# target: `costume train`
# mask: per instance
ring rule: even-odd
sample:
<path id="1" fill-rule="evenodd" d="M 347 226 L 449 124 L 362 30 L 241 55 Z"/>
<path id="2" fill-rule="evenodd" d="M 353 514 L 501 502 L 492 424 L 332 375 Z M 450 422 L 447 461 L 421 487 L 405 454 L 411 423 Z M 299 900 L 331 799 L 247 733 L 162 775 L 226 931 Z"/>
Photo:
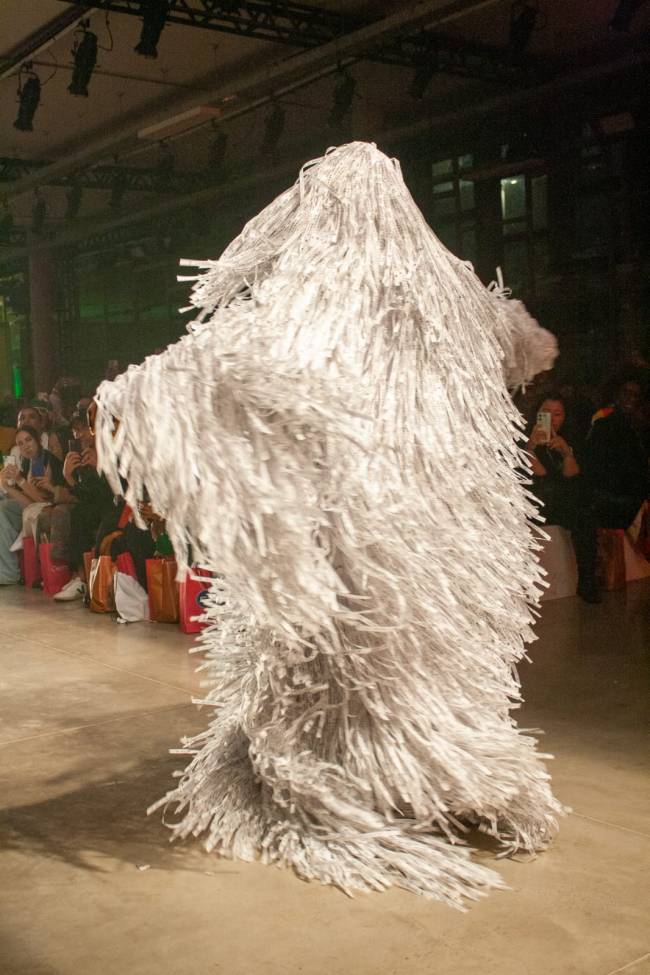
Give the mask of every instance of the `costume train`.
<path id="1" fill-rule="evenodd" d="M 125 478 L 128 501 L 135 507 L 146 485 L 154 509 L 165 517 L 182 572 L 191 560 L 223 575 L 225 591 L 214 591 L 209 604 L 210 627 L 201 635 L 213 722 L 197 737 L 182 744 L 191 761 L 163 802 L 177 810 L 174 836 L 204 835 L 207 848 L 229 856 L 292 866 L 299 874 L 351 891 L 398 886 L 457 905 L 503 883 L 495 872 L 473 859 L 464 838 L 473 826 L 497 838 L 503 852 L 544 848 L 556 829 L 560 811 L 534 738 L 512 720 L 521 695 L 515 666 L 529 640 L 541 583 L 532 521 L 540 519 L 528 490 L 519 416 L 506 390 L 553 364 L 556 340 L 501 292 L 486 290 L 469 266 L 448 252 L 427 226 L 402 180 L 399 164 L 368 144 L 353 142 L 304 167 L 297 182 L 250 222 L 218 260 L 201 262 L 192 297 L 201 313 L 181 341 L 99 388 L 97 430 L 100 464 L 117 490 Z"/>

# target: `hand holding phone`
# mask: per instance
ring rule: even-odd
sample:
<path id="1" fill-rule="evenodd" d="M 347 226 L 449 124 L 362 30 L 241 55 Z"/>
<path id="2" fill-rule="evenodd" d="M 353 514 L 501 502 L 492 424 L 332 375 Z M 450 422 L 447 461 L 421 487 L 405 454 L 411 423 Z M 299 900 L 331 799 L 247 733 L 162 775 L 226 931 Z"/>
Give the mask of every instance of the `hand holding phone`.
<path id="1" fill-rule="evenodd" d="M 45 462 L 44 457 L 41 455 L 33 458 L 30 467 L 30 471 L 32 479 L 44 477 L 45 471 Z"/>
<path id="2" fill-rule="evenodd" d="M 537 415 L 537 422 L 536 427 L 539 432 L 539 438 L 540 442 L 547 443 L 551 440 L 552 434 L 552 417 L 550 411 L 539 411 Z"/>

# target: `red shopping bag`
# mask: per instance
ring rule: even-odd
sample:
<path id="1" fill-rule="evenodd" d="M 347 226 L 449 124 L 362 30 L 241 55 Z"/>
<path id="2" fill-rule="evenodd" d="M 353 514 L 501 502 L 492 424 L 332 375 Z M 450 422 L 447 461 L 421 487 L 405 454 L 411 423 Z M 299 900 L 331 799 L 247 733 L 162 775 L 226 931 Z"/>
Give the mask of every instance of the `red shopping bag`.
<path id="1" fill-rule="evenodd" d="M 24 583 L 26 588 L 34 588 L 38 586 L 42 580 L 42 573 L 38 550 L 34 538 L 29 536 L 23 538 L 23 575 Z"/>
<path id="2" fill-rule="evenodd" d="M 135 579 L 138 579 L 138 576 L 133 558 L 130 552 L 125 552 L 120 554 L 116 558 L 116 566 L 118 571 Z"/>
<path id="3" fill-rule="evenodd" d="M 205 595 L 209 590 L 212 584 L 212 573 L 206 570 L 195 568 L 188 573 L 183 581 L 179 583 L 179 602 L 180 628 L 186 633 L 197 633 L 207 625 L 207 621 L 198 619 L 205 611 Z M 201 576 L 200 580 L 191 576 Z"/>
<path id="4" fill-rule="evenodd" d="M 176 559 L 171 558 L 155 558 L 146 560 L 147 586 L 151 621 L 175 623 L 179 621 L 179 604 L 178 585 L 176 581 L 177 567 Z"/>
<path id="5" fill-rule="evenodd" d="M 57 594 L 71 579 L 72 573 L 67 565 L 54 563 L 51 556 L 52 548 L 52 542 L 40 543 L 39 550 L 40 563 L 43 579 L 43 590 L 46 595 L 53 596 Z"/>

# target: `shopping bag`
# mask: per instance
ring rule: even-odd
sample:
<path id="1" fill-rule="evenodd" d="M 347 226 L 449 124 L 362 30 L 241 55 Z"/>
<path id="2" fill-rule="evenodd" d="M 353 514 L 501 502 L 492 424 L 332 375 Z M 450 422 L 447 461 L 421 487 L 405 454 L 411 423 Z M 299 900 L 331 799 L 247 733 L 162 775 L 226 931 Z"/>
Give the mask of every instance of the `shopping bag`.
<path id="1" fill-rule="evenodd" d="M 179 605 L 180 627 L 185 633 L 197 633 L 207 625 L 208 621 L 199 618 L 205 613 L 205 603 L 206 595 L 212 584 L 212 572 L 196 568 L 189 571 L 183 581 L 179 583 Z"/>
<path id="2" fill-rule="evenodd" d="M 114 573 L 114 601 L 119 621 L 128 623 L 149 620 L 149 608 L 148 595 L 135 577 L 119 570 Z"/>
<path id="3" fill-rule="evenodd" d="M 176 580 L 177 568 L 176 559 L 160 558 L 146 559 L 147 586 L 149 598 L 149 612 L 151 621 L 177 623 L 179 619 L 179 601 L 178 586 Z"/>
<path id="4" fill-rule="evenodd" d="M 125 552 L 118 555 L 115 560 L 118 572 L 131 577 L 136 580 L 138 579 L 137 573 L 133 557 L 130 552 Z"/>
<path id="5" fill-rule="evenodd" d="M 23 576 L 24 582 L 26 588 L 34 588 L 38 586 L 42 580 L 42 573 L 38 549 L 35 541 L 33 537 L 28 536 L 23 538 L 23 546 L 22 550 L 24 570 Z"/>
<path id="6" fill-rule="evenodd" d="M 625 533 L 623 529 L 598 529 L 598 546 L 597 575 L 599 587 L 606 591 L 615 590 L 625 587 L 626 581 L 624 538 Z"/>
<path id="7" fill-rule="evenodd" d="M 115 564 L 110 557 L 102 555 L 92 561 L 89 580 L 90 611 L 97 613 L 109 613 L 115 610 L 113 579 L 116 569 Z"/>
<path id="8" fill-rule="evenodd" d="M 44 542 L 39 545 L 38 549 L 43 582 L 43 590 L 46 595 L 53 596 L 57 594 L 70 580 L 73 575 L 67 564 L 54 562 L 52 558 L 52 551 L 53 545 L 49 542 Z"/>

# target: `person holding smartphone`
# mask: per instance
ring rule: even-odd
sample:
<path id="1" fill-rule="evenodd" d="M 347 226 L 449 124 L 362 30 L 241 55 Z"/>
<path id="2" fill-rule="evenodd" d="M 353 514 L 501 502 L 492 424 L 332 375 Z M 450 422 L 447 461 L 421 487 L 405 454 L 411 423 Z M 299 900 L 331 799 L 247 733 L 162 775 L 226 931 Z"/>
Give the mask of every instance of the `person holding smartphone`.
<path id="1" fill-rule="evenodd" d="M 5 465 L 0 473 L 0 484 L 5 494 L 4 500 L 0 501 L 0 586 L 18 583 L 20 576 L 15 544 L 23 532 L 35 536 L 38 515 L 53 499 L 55 485 L 62 480 L 61 462 L 41 445 L 39 431 L 32 426 L 21 426 L 16 433 L 16 445 L 19 457 L 12 455 L 5 459 Z"/>
<path id="2" fill-rule="evenodd" d="M 102 522 L 115 511 L 113 492 L 105 478 L 97 472 L 97 457 L 93 437 L 85 413 L 76 412 L 71 419 L 73 438 L 68 441 L 68 449 L 63 466 L 63 484 L 55 490 L 55 507 L 46 509 L 39 518 L 39 533 L 45 534 L 52 543 L 52 557 L 55 562 L 67 565 L 71 573 L 71 579 L 54 598 L 58 601 L 82 600 L 85 590 L 83 575 L 83 554 L 94 546 L 97 534 Z"/>
<path id="3" fill-rule="evenodd" d="M 578 570 L 578 595 L 588 603 L 600 602 L 596 579 L 597 537 L 597 525 L 590 508 L 581 476 L 581 469 L 568 436 L 564 436 L 566 413 L 564 401 L 558 395 L 549 395 L 539 405 L 535 415 L 536 420 L 526 448 L 530 456 L 533 476 L 532 490 L 542 504 L 541 511 L 548 525 L 556 525 L 566 528 L 571 532 Z"/>

